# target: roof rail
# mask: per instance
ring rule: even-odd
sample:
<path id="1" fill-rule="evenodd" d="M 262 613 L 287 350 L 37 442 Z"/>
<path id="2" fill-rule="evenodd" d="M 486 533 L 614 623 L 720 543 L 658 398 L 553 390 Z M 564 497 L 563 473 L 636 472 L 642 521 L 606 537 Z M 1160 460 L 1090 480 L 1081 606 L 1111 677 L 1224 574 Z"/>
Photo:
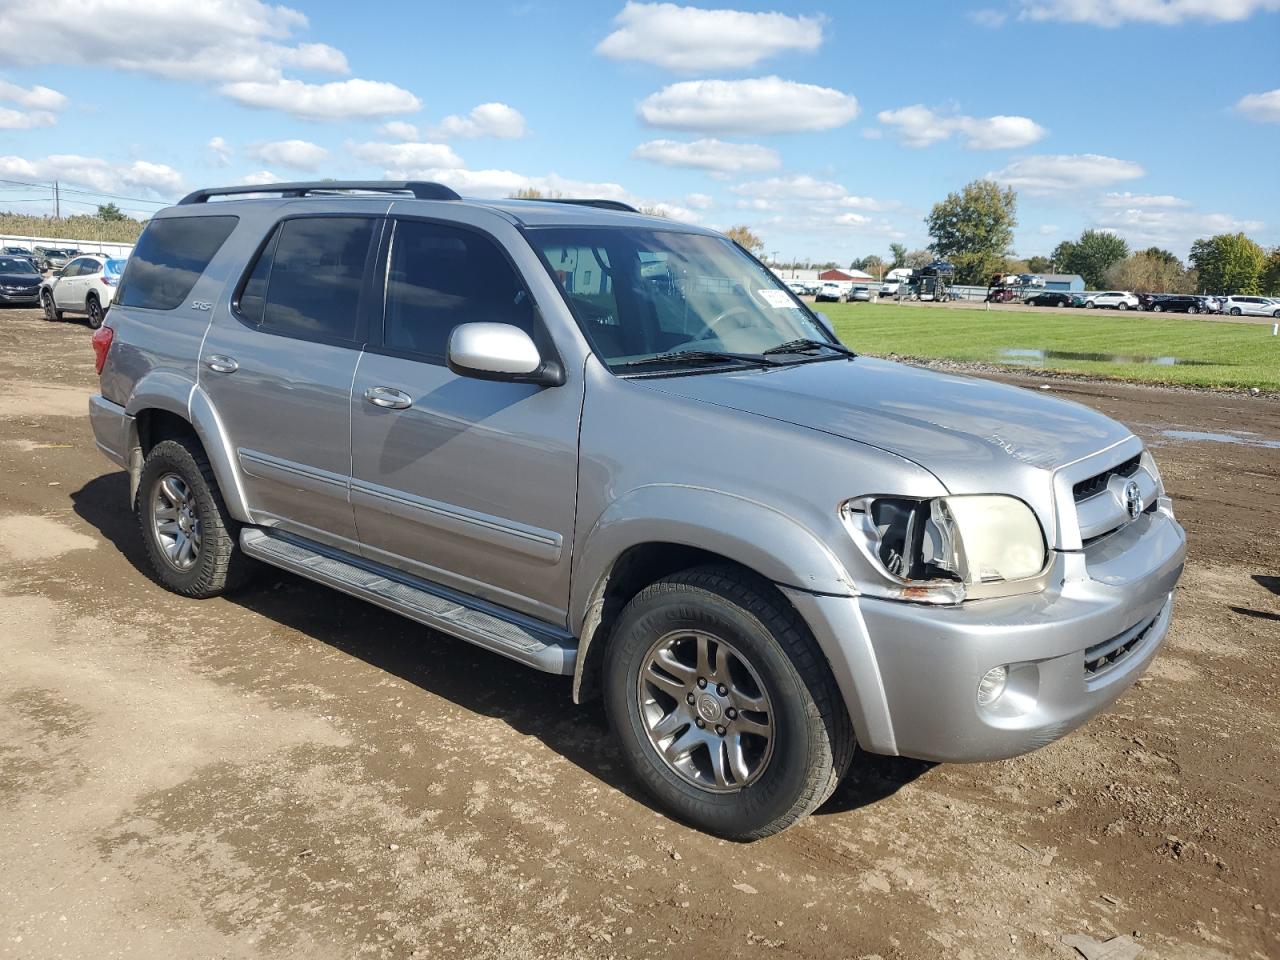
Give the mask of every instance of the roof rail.
<path id="1" fill-rule="evenodd" d="M 639 212 L 635 207 L 620 201 L 605 199 L 593 199 L 557 198 L 531 198 L 543 201 L 594 207 L 604 209 L 635 213 Z"/>
<path id="2" fill-rule="evenodd" d="M 460 195 L 444 184 L 422 181 L 331 181 L 249 184 L 196 190 L 181 199 L 179 205 L 204 203 L 214 197 L 242 195 L 277 194 L 287 198 L 303 197 L 309 195 L 354 191 L 384 193 L 410 193 L 417 199 L 442 200 L 461 200 Z"/>

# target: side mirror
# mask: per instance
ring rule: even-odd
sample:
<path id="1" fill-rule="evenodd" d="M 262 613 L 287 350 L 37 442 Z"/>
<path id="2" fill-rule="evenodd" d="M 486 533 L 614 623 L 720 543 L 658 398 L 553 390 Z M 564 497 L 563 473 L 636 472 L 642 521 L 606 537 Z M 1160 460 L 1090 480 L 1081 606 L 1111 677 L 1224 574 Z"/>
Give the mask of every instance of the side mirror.
<path id="1" fill-rule="evenodd" d="M 814 314 L 825 330 L 834 338 L 839 340 L 832 322 L 824 312 L 816 311 Z"/>
<path id="2" fill-rule="evenodd" d="M 488 322 L 474 322 L 459 325 L 451 332 L 446 357 L 448 368 L 457 375 L 486 380 L 527 383 L 557 387 L 565 381 L 563 371 L 558 363 L 544 360 L 530 336 L 523 330 L 513 325 Z"/>

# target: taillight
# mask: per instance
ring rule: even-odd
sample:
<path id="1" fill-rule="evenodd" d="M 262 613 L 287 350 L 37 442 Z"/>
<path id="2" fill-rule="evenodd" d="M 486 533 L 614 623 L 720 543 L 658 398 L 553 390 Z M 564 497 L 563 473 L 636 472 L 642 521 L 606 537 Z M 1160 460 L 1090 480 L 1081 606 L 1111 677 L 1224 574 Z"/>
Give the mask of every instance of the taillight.
<path id="1" fill-rule="evenodd" d="M 95 364 L 96 372 L 100 375 L 105 364 L 109 350 L 113 342 L 114 334 L 111 327 L 103 325 L 93 335 L 91 340 L 95 355 Z"/>
<path id="2" fill-rule="evenodd" d="M 118 281 L 116 277 L 112 276 L 103 275 L 99 277 L 103 284 L 107 286 L 115 286 Z"/>

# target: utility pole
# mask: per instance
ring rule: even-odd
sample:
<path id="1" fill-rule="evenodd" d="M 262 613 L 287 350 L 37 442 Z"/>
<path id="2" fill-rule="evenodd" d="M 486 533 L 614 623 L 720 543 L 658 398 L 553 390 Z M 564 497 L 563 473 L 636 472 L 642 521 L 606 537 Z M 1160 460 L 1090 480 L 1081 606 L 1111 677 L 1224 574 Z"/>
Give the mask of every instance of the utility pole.
<path id="1" fill-rule="evenodd" d="M 58 181 L 55 180 L 53 185 L 54 213 L 55 219 L 60 219 L 60 198 Z"/>

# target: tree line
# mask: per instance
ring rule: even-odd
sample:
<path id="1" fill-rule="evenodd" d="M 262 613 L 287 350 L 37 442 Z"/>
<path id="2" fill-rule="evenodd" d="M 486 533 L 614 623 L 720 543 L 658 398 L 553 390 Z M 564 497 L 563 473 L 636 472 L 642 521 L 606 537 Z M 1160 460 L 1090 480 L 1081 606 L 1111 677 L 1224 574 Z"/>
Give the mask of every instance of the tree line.
<path id="1" fill-rule="evenodd" d="M 953 263 L 958 284 L 985 286 L 996 273 L 1079 274 L 1089 290 L 1112 288 L 1136 292 L 1189 293 L 1201 292 L 1218 295 L 1280 295 L 1280 246 L 1268 251 L 1243 233 L 1223 234 L 1194 241 L 1186 264 L 1169 250 L 1156 247 L 1133 251 L 1122 237 L 1104 230 L 1085 230 L 1078 239 L 1063 241 L 1047 256 L 1019 257 L 1012 251 L 1013 232 L 1017 224 L 1017 192 L 987 180 L 976 180 L 934 205 L 926 221 L 932 242 L 926 250 L 908 252 L 902 244 L 891 244 L 889 261 L 874 254 L 853 261 L 850 266 L 876 275 L 877 268 L 920 267 L 937 257 Z"/>

